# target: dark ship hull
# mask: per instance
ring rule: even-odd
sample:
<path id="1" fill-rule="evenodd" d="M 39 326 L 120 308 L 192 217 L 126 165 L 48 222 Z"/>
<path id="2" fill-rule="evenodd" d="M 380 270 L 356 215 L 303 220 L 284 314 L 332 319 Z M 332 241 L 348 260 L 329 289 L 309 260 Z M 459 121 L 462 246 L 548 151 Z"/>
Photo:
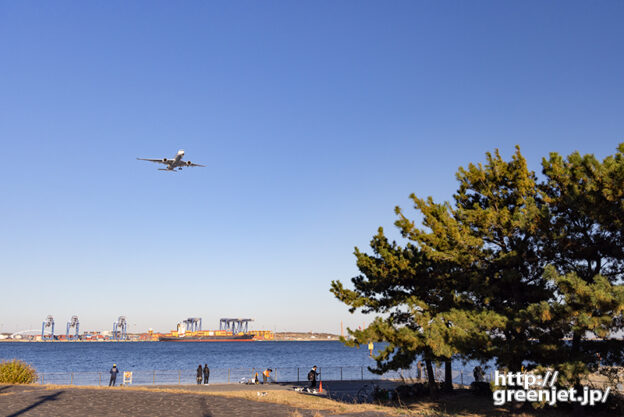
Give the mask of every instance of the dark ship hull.
<path id="1" fill-rule="evenodd" d="M 254 335 L 250 334 L 242 334 L 240 335 L 204 335 L 200 336 L 198 335 L 177 337 L 171 336 L 161 336 L 158 341 L 173 342 L 239 342 L 254 341 Z"/>

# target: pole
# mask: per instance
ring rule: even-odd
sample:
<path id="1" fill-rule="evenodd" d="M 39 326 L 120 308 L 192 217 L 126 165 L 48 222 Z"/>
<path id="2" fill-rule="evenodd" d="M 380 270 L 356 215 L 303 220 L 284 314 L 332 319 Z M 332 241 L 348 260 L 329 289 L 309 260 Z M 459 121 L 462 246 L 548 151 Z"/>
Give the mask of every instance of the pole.
<path id="1" fill-rule="evenodd" d="M 181 370 L 178 371 L 179 381 L 179 386 L 181 383 Z"/>
<path id="2" fill-rule="evenodd" d="M 230 368 L 228 368 L 228 370 L 227 383 L 231 382 L 230 381 Z"/>
<path id="3" fill-rule="evenodd" d="M 297 382 L 300 382 L 299 369 L 298 367 L 297 370 Z"/>
<path id="4" fill-rule="evenodd" d="M 72 371 L 71 376 L 70 385 L 74 385 L 73 384 L 74 373 Z"/>
<path id="5" fill-rule="evenodd" d="M 101 387 L 101 381 L 102 377 L 101 372 L 99 372 L 99 384 Z"/>
<path id="6" fill-rule="evenodd" d="M 153 370 L 153 386 L 155 383 L 155 370 Z"/>
<path id="7" fill-rule="evenodd" d="M 343 379 L 343 369 L 344 368 L 340 367 L 340 378 L 341 376 L 340 380 L 342 381 Z"/>
<path id="8" fill-rule="evenodd" d="M 460 369 L 460 381 L 462 386 L 464 385 L 463 378 L 463 370 Z"/>
<path id="9" fill-rule="evenodd" d="M 363 382 L 364 377 L 363 379 L 363 367 L 361 367 L 361 379 Z"/>

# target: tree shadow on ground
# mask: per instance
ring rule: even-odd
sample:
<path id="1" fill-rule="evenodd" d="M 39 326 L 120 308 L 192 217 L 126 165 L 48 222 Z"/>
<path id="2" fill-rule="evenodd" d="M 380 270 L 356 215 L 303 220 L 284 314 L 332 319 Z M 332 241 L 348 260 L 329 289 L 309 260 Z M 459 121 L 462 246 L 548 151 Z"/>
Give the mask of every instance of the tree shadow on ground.
<path id="1" fill-rule="evenodd" d="M 199 398 L 200 404 L 201 413 L 202 417 L 212 417 L 212 415 L 208 406 L 206 398 Z"/>
<path id="2" fill-rule="evenodd" d="M 58 397 L 65 391 L 61 391 L 48 395 L 40 396 L 38 400 L 32 404 L 18 411 L 7 416 L 8 417 L 16 417 L 21 415 L 33 409 L 46 402 L 58 400 Z"/>

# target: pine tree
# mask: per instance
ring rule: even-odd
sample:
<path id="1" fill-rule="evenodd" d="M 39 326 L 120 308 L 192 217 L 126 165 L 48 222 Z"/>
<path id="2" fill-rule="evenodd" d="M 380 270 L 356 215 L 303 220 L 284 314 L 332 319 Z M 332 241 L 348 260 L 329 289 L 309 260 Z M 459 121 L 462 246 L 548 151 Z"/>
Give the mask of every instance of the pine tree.
<path id="1" fill-rule="evenodd" d="M 354 339 L 348 343 L 354 345 L 364 344 L 369 340 L 385 340 L 389 345 L 376 358 L 377 368 L 370 370 L 379 373 L 410 366 L 417 356 L 422 355 L 426 365 L 430 391 L 434 396 L 436 388 L 433 371 L 432 362 L 441 357 L 449 358 L 453 353 L 444 338 L 444 324 L 437 320 L 435 308 L 440 305 L 440 301 L 436 295 L 435 288 L 442 285 L 437 274 L 433 276 L 428 274 L 436 269 L 429 259 L 413 245 L 409 244 L 403 249 L 394 242 L 390 243 L 383 233 L 383 229 L 379 228 L 370 245 L 373 251 L 371 255 L 355 250 L 360 275 L 352 279 L 354 290 L 346 289 L 339 280 L 332 282 L 332 291 L 338 299 L 350 306 L 350 312 L 360 309 L 365 313 L 381 314 L 365 329 L 348 331 Z"/>
<path id="2" fill-rule="evenodd" d="M 407 243 L 403 246 L 388 242 L 381 228 L 371 242 L 372 255 L 355 250 L 360 275 L 352 279 L 354 289 L 347 289 L 338 281 L 332 282 L 332 293 L 354 310 L 378 315 L 368 328 L 351 332 L 354 344 L 365 343 L 372 338 L 389 342 L 388 346 L 377 358 L 377 372 L 409 366 L 416 356 L 423 355 L 433 391 L 432 361 L 443 361 L 448 365 L 453 356 L 484 361 L 495 359 L 499 368 L 519 372 L 524 365 L 559 370 L 565 383 L 578 385 L 582 377 L 597 366 L 599 352 L 604 363 L 621 364 L 623 359 L 622 342 L 610 341 L 598 343 L 587 340 L 588 333 L 606 338 L 624 327 L 624 289 L 622 282 L 624 267 L 624 147 L 622 143 L 615 155 L 599 161 L 591 155 L 571 154 L 566 160 L 554 153 L 543 161 L 544 181 L 540 183 L 517 148 L 510 161 L 503 160 L 498 151 L 486 154 L 486 163 L 458 169 L 459 186 L 452 203 L 441 203 L 411 195 L 414 207 L 423 218 L 420 227 L 398 207 L 396 224 Z M 450 366 L 446 366 L 446 383 L 450 383 Z"/>
<path id="3" fill-rule="evenodd" d="M 549 293 L 543 273 L 544 262 L 539 256 L 539 220 L 543 209 L 535 174 L 528 169 L 520 150 L 516 149 L 511 161 L 504 161 L 498 151 L 486 154 L 486 163 L 460 168 L 457 175 L 460 186 L 454 197 L 454 207 L 447 205 L 446 214 L 431 199 L 425 200 L 412 196 L 416 207 L 423 214 L 428 231 L 417 230 L 403 215 L 398 223 L 404 235 L 417 239 L 439 258 L 448 259 L 461 269 L 463 278 L 462 297 L 466 302 L 454 314 L 458 329 L 469 328 L 471 323 L 476 327 L 470 336 L 455 337 L 453 342 L 465 356 L 486 360 L 496 358 L 499 366 L 518 372 L 531 352 L 532 320 L 525 312 L 531 305 L 549 300 Z"/>
<path id="4" fill-rule="evenodd" d="M 564 379 L 572 385 L 580 385 L 581 379 L 601 363 L 621 364 L 622 343 L 588 342 L 587 335 L 593 335 L 606 339 L 623 327 L 622 280 L 624 263 L 624 144 L 620 144 L 616 154 L 601 161 L 591 155 L 582 156 L 576 151 L 565 159 L 556 153 L 551 153 L 549 159 L 544 159 L 542 163 L 546 180 L 541 187 L 548 210 L 542 225 L 544 246 L 543 255 L 552 267 L 547 270 L 547 277 L 555 289 L 555 295 L 548 309 L 543 310 L 550 319 L 547 324 L 550 332 L 543 334 L 540 340 L 543 345 L 549 345 L 553 354 L 543 360 L 543 365 L 557 368 Z M 571 337 L 570 343 L 560 343 L 561 339 Z"/>

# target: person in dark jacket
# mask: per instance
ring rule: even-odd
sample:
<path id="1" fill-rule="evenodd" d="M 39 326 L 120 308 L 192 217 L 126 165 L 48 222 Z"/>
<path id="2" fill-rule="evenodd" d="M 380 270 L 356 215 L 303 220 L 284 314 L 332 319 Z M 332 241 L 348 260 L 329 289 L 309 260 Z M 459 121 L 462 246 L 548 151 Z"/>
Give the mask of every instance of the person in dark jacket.
<path id="1" fill-rule="evenodd" d="M 210 370 L 207 365 L 208 364 L 205 364 L 203 370 L 204 381 L 203 382 L 204 384 L 209 385 L 209 382 Z"/>
<path id="2" fill-rule="evenodd" d="M 203 372 L 201 364 L 199 364 L 199 365 L 196 372 L 196 378 L 197 384 L 201 384 L 202 382 L 202 376 Z"/>
<path id="3" fill-rule="evenodd" d="M 309 389 L 313 389 L 316 388 L 316 379 L 318 375 L 317 371 L 316 373 L 317 367 L 318 366 L 313 366 L 311 370 L 309 372 L 307 377 L 310 382 L 310 384 Z"/>
<path id="4" fill-rule="evenodd" d="M 115 364 L 114 364 L 110 371 L 110 377 L 109 386 L 115 386 L 117 374 L 119 373 L 119 371 Z"/>

